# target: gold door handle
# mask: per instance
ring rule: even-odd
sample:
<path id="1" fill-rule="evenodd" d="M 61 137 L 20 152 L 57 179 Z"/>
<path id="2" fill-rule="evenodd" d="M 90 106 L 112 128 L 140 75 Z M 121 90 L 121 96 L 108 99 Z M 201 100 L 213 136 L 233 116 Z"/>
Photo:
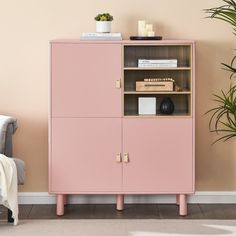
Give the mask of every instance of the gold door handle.
<path id="1" fill-rule="evenodd" d="M 124 153 L 123 162 L 128 163 L 130 161 L 129 158 L 129 153 Z"/>
<path id="2" fill-rule="evenodd" d="M 116 80 L 116 88 L 119 89 L 121 88 L 121 80 L 119 79 L 120 80 Z"/>
<path id="3" fill-rule="evenodd" d="M 121 163 L 122 161 L 121 153 L 117 153 L 119 154 L 116 154 L 116 161 L 117 163 Z"/>

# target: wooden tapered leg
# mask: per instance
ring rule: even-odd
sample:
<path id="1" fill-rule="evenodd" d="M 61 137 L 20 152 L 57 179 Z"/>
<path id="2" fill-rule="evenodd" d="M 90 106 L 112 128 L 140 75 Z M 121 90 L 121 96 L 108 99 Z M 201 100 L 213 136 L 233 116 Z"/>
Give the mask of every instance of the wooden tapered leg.
<path id="1" fill-rule="evenodd" d="M 117 197 L 117 202 L 116 209 L 121 211 L 122 210 L 124 209 L 124 195 L 122 194 L 118 194 Z"/>
<path id="2" fill-rule="evenodd" d="M 59 217 L 60 216 L 64 215 L 64 200 L 65 202 L 64 194 L 57 194 L 57 206 L 56 213 Z"/>
<path id="3" fill-rule="evenodd" d="M 179 205 L 179 194 L 177 194 L 176 197 L 176 205 Z"/>
<path id="4" fill-rule="evenodd" d="M 187 195 L 185 194 L 180 194 L 179 197 L 179 215 L 182 216 L 186 216 L 187 214 Z"/>

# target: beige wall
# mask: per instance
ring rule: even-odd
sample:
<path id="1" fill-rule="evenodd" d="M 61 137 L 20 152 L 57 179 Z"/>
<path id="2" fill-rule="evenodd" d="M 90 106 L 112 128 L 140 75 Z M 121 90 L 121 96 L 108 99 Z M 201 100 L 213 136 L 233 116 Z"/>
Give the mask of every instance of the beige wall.
<path id="1" fill-rule="evenodd" d="M 202 0 L 148 0 L 118 0 L 93 0 L 89 1 L 71 0 L 1 0 L 0 15 L 0 87 L 0 113 L 16 116 L 19 122 L 19 128 L 14 138 L 14 150 L 15 156 L 24 159 L 27 165 L 27 181 L 21 191 L 47 191 L 48 182 L 47 163 L 47 131 L 49 67 L 49 40 L 57 38 L 78 38 L 82 32 L 90 32 L 95 30 L 93 17 L 100 12 L 107 11 L 113 14 L 115 19 L 112 25 L 114 31 L 122 32 L 125 38 L 131 35 L 135 35 L 137 31 L 136 27 L 138 19 L 144 19 L 156 25 L 156 31 L 165 38 L 192 39 L 197 41 L 196 80 L 196 168 L 197 190 L 222 190 L 227 191 L 236 190 L 236 160 L 235 141 L 232 141 L 211 146 L 212 141 L 217 137 L 208 131 L 208 118 L 202 114 L 213 105 L 211 93 L 227 86 L 227 73 L 221 70 L 220 61 L 229 62 L 233 55 L 233 48 L 236 48 L 235 39 L 229 26 L 219 21 L 206 19 L 202 9 L 218 5 L 222 1 Z"/>

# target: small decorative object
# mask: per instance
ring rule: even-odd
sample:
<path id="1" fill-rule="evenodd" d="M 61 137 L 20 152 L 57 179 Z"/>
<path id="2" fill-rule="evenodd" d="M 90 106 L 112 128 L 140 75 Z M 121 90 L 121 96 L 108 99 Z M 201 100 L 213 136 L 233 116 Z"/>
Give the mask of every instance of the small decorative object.
<path id="1" fill-rule="evenodd" d="M 175 109 L 173 101 L 169 98 L 171 97 L 164 97 L 164 98 L 161 103 L 160 106 L 160 112 L 163 114 L 168 114 L 168 115 L 173 113 L 174 111 L 174 107 Z"/>
<path id="2" fill-rule="evenodd" d="M 148 35 L 146 36 L 150 37 L 154 37 L 155 36 L 155 32 L 153 31 L 148 31 Z"/>
<path id="3" fill-rule="evenodd" d="M 94 18 L 96 21 L 96 32 L 101 33 L 109 33 L 111 30 L 111 21 L 113 20 L 113 16 L 108 13 L 102 13 L 104 14 L 99 14 Z"/>
<path id="4" fill-rule="evenodd" d="M 153 31 L 153 25 L 151 24 L 146 24 L 145 29 L 146 27 L 147 32 L 152 31 Z"/>
<path id="5" fill-rule="evenodd" d="M 146 28 L 145 26 L 147 32 L 146 36 L 151 37 L 155 36 L 155 32 L 153 30 L 153 25 L 151 24 L 146 24 Z"/>
<path id="6" fill-rule="evenodd" d="M 144 20 L 139 20 L 138 23 L 138 35 L 140 36 L 144 36 L 146 35 L 142 35 L 145 34 L 145 29 L 146 21 Z"/>
<path id="7" fill-rule="evenodd" d="M 130 40 L 160 40 L 163 38 L 160 36 L 155 36 L 155 32 L 153 30 L 153 25 L 151 24 L 146 24 L 146 21 L 144 20 L 139 20 L 138 23 L 138 36 L 130 36 Z"/>
<path id="8" fill-rule="evenodd" d="M 138 36 L 141 37 L 151 37 L 155 36 L 155 32 L 153 30 L 153 25 L 151 24 L 146 24 L 146 21 L 144 20 L 139 20 L 138 23 Z"/>
<path id="9" fill-rule="evenodd" d="M 147 79 L 147 78 L 143 80 L 145 81 L 136 81 L 136 91 L 144 91 L 148 92 L 161 91 L 174 91 L 174 88 L 175 80 L 171 78 L 153 78 Z"/>
<path id="10" fill-rule="evenodd" d="M 138 114 L 141 115 L 156 115 L 156 97 L 139 97 L 138 100 Z"/>

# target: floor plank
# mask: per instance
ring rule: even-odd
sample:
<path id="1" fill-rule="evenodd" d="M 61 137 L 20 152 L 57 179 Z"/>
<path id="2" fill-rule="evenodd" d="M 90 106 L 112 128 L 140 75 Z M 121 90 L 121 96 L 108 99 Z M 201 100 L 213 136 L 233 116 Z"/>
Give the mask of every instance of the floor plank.
<path id="1" fill-rule="evenodd" d="M 31 210 L 28 216 L 28 219 L 52 219 L 56 217 L 55 210 L 55 205 L 51 205 L 47 204 L 48 205 L 41 204 L 39 205 L 33 205 Z"/>
<path id="2" fill-rule="evenodd" d="M 4 220 L 7 219 L 7 208 L 2 205 L 0 205 L 0 220 Z"/>
<path id="3" fill-rule="evenodd" d="M 81 219 L 152 219 L 159 218 L 159 214 L 158 212 L 157 205 L 153 204 L 152 205 L 146 204 L 127 204 L 125 205 L 125 209 L 122 211 L 117 211 L 116 209 L 116 205 L 114 204 L 98 204 L 94 205 L 68 205 L 65 209 L 65 215 L 60 218 Z"/>
<path id="4" fill-rule="evenodd" d="M 19 219 L 28 219 L 30 213 L 33 206 L 34 205 L 19 205 Z M 8 212 L 7 208 L 2 205 L 0 205 L 0 220 L 5 220 L 3 221 L 7 220 L 7 216 Z"/>
<path id="5" fill-rule="evenodd" d="M 28 219 L 29 217 L 29 215 L 33 207 L 33 205 L 29 204 L 25 205 L 19 205 L 19 219 Z"/>
<path id="6" fill-rule="evenodd" d="M 160 218 L 163 219 L 181 219 L 182 217 L 178 215 L 180 214 L 179 213 L 178 206 L 174 204 L 159 204 L 158 207 L 160 215 Z"/>
<path id="7" fill-rule="evenodd" d="M 188 215 L 184 217 L 179 216 L 178 206 L 174 204 L 125 204 L 125 209 L 122 211 L 117 211 L 115 204 L 70 204 L 65 207 L 65 215 L 58 217 L 56 214 L 56 205 L 19 205 L 19 219 L 236 219 L 236 204 L 188 204 Z M 7 220 L 7 210 L 4 206 L 0 205 L 0 220 Z"/>
<path id="8" fill-rule="evenodd" d="M 159 212 L 156 204 L 125 204 L 125 206 L 124 210 L 119 212 L 119 219 L 156 219 L 160 218 Z"/>
<path id="9" fill-rule="evenodd" d="M 63 216 L 58 217 L 64 219 L 92 219 L 94 214 L 95 205 L 91 204 L 76 204 L 72 205 L 68 204 L 69 205 L 65 206 L 65 212 L 64 216 Z M 57 217 L 55 216 L 56 214 L 55 210 L 53 214 L 54 214 L 55 218 L 59 218 Z"/>
<path id="10" fill-rule="evenodd" d="M 199 204 L 188 204 L 188 215 L 185 217 L 188 219 L 202 219 L 203 215 L 202 214 L 201 208 L 200 208 Z"/>
<path id="11" fill-rule="evenodd" d="M 224 204 L 223 209 L 224 215 L 226 220 L 227 219 L 236 219 L 236 204 Z"/>
<path id="12" fill-rule="evenodd" d="M 225 219 L 226 217 L 224 210 L 224 209 L 226 206 L 226 204 L 201 204 L 199 205 L 202 212 L 202 219 Z"/>
<path id="13" fill-rule="evenodd" d="M 95 206 L 94 213 L 93 217 L 99 219 L 119 219 L 121 216 L 122 212 L 116 210 L 116 205 L 114 204 L 96 204 Z"/>

